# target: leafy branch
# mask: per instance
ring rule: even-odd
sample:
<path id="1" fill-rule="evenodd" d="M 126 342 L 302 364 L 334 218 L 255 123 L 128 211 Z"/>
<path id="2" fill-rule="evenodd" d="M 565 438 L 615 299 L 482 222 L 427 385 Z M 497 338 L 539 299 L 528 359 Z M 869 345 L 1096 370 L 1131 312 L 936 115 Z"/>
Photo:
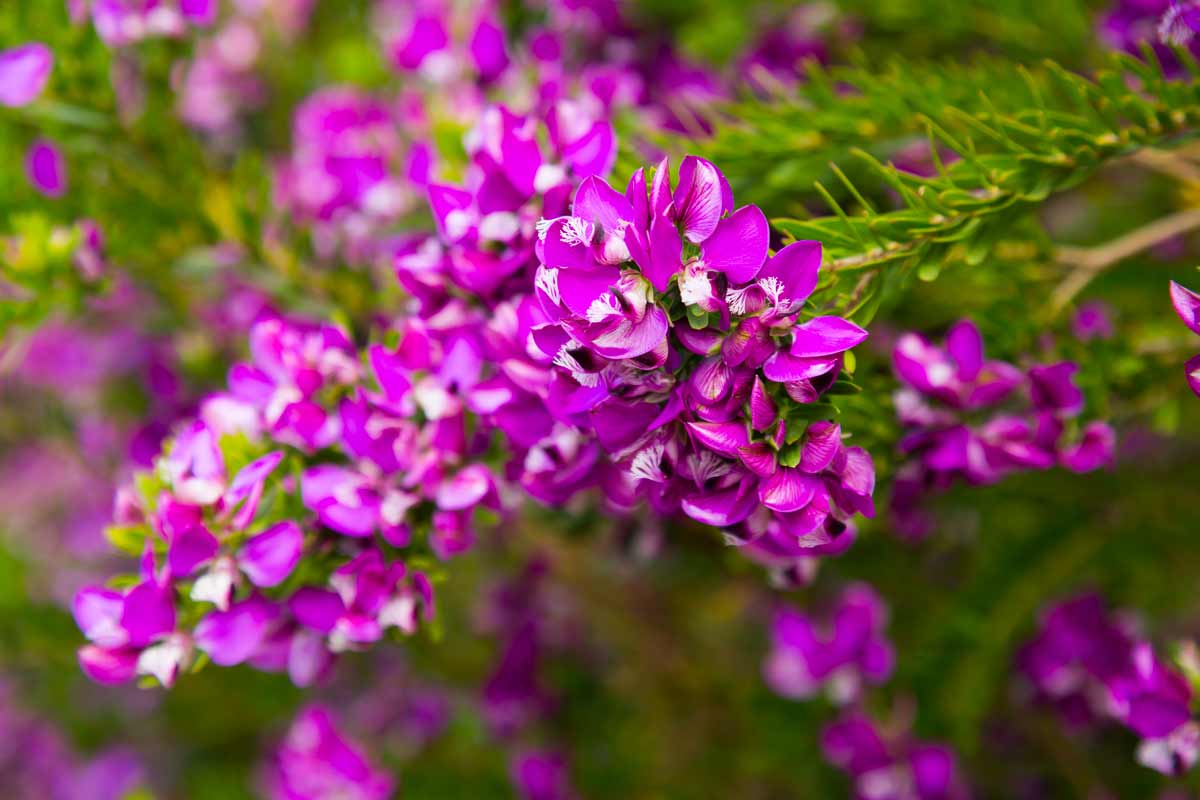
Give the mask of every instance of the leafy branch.
<path id="1" fill-rule="evenodd" d="M 1190 73 L 1186 80 L 1169 80 L 1156 63 L 1119 55 L 1092 78 L 1075 74 L 1050 61 L 1033 71 L 1009 63 L 1006 68 L 1019 79 L 1019 91 L 1011 80 L 998 82 L 995 91 L 974 87 L 973 100 L 964 99 L 965 86 L 950 92 L 934 79 L 938 69 L 894 63 L 888 72 L 875 78 L 860 68 L 813 71 L 814 81 L 788 101 L 761 101 L 757 119 L 770 117 L 774 126 L 797 122 L 791 137 L 823 139 L 857 115 L 865 144 L 875 147 L 919 125 L 925 131 L 933 174 L 925 177 L 902 169 L 844 138 L 846 149 L 861 170 L 900 200 L 900 209 L 878 212 L 862 187 L 835 163 L 827 164 L 834 181 L 815 180 L 814 188 L 834 213 L 811 219 L 779 218 L 773 223 L 788 239 L 815 238 L 825 243 L 826 267 L 832 273 L 852 273 L 884 267 L 907 269 L 920 265 L 922 278 L 932 279 L 945 264 L 980 265 L 1006 237 L 1021 235 L 1020 222 L 1052 195 L 1079 185 L 1108 163 L 1147 148 L 1164 151 L 1193 139 L 1200 121 L 1200 72 L 1194 60 L 1180 53 Z M 780 143 L 768 136 L 761 142 L 744 128 L 736 133 L 745 160 L 766 163 L 789 158 L 779 152 Z M 977 84 L 984 74 L 998 74 L 999 61 L 973 71 L 964 84 Z M 792 169 L 805 173 L 810 155 L 793 155 Z M 730 147 L 731 135 L 721 134 L 709 151 Z M 847 87 L 835 95 L 829 87 Z"/>

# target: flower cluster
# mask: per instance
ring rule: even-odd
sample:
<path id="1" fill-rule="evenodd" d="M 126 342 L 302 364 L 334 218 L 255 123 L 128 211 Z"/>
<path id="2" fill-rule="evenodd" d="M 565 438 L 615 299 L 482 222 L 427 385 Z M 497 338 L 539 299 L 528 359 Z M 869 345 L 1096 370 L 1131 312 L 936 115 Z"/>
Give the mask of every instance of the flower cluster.
<path id="1" fill-rule="evenodd" d="M 339 328 L 267 317 L 250 330 L 252 363 L 236 365 L 230 372 L 229 391 L 206 399 L 196 420 L 179 428 L 153 474 L 141 476 L 137 492 L 119 494 L 114 539 L 142 558 L 139 578 L 124 590 L 86 588 L 75 600 L 76 619 L 92 643 L 79 652 L 85 672 L 102 682 L 118 682 L 147 673 L 169 686 L 199 650 L 220 666 L 248 662 L 266 670 L 286 670 L 296 684 L 308 685 L 326 671 L 333 653 L 368 646 L 392 628 L 409 635 L 433 614 L 432 586 L 424 572 L 407 567 L 396 553 L 419 542 L 443 560 L 471 547 L 475 514 L 500 510 L 497 486 L 489 471 L 471 458 L 486 444 L 470 434 L 461 389 L 473 386 L 480 362 L 453 337 L 442 338 L 415 324 L 405 331 L 396 351 L 377 344 L 365 355 L 375 382 L 369 384 L 357 351 Z"/>
<path id="2" fill-rule="evenodd" d="M 608 123 L 574 115 L 573 107 L 550 106 L 543 117 L 517 115 L 503 107 L 489 107 L 465 138 L 470 159 L 462 186 L 433 181 L 428 187 L 429 202 L 437 227 L 436 235 L 413 238 L 395 249 L 394 264 L 397 278 L 414 299 L 412 312 L 425 326 L 454 327 L 494 370 L 471 388 L 468 407 L 504 437 L 506 455 L 505 478 L 542 502 L 559 505 L 581 489 L 594 484 L 599 468 L 598 447 L 572 430 L 556 426 L 546 406 L 551 364 L 529 347 L 532 327 L 547 322 L 531 293 L 536 266 L 537 220 L 565 211 L 574 179 L 608 169 L 616 153 L 612 129 Z"/>
<path id="3" fill-rule="evenodd" d="M 72 20 L 78 24 L 90 20 L 100 38 L 109 46 L 114 48 L 127 47 L 148 38 L 184 36 L 192 27 L 206 27 L 215 22 L 219 9 L 219 0 L 68 0 L 68 6 Z"/>
<path id="4" fill-rule="evenodd" d="M 343 87 L 326 88 L 313 95 L 296 113 L 293 134 L 294 152 L 275 172 L 276 203 L 289 211 L 287 222 L 311 226 L 318 255 L 340 254 L 357 263 L 375 261 L 380 253 L 397 252 L 402 276 L 417 272 L 421 281 L 439 260 L 428 237 L 395 237 L 393 226 L 427 188 L 443 247 L 454 250 L 451 276 L 487 280 L 530 257 L 531 237 L 519 208 L 530 209 L 533 198 L 562 203 L 567 179 L 607 173 L 615 159 L 616 143 L 609 119 L 617 108 L 656 107 L 642 74 L 658 76 L 662 71 L 614 60 L 582 43 L 566 46 L 590 31 L 580 20 L 590 9 L 573 3 L 548 2 L 545 25 L 528 32 L 520 41 L 508 42 L 493 4 L 378 0 L 373 15 L 388 60 L 405 80 L 398 91 L 367 96 Z M 434 132 L 438 123 L 465 127 L 466 176 L 457 169 L 459 153 L 446 153 Z M 632 31 L 615 4 L 600 15 L 613 35 L 629 39 L 628 53 L 637 53 Z M 489 98 L 502 95 L 506 106 L 498 107 Z M 462 185 L 448 186 L 449 177 L 462 178 Z"/>
<path id="5" fill-rule="evenodd" d="M 394 222 L 415 204 L 414 188 L 426 182 L 428 152 L 415 147 L 410 150 L 399 132 L 418 122 L 405 107 L 394 108 L 386 102 L 350 88 L 330 87 L 313 94 L 296 109 L 293 118 L 293 152 L 276 167 L 274 185 L 275 205 L 286 213 L 287 218 L 312 226 L 315 250 L 323 257 L 330 257 L 342 248 L 369 261 L 377 242 L 380 228 Z"/>
<path id="6" fill-rule="evenodd" d="M 1170 285 L 1170 292 L 1173 305 L 1177 314 L 1193 333 L 1200 335 L 1200 295 L 1172 281 Z M 1186 381 L 1193 392 L 1200 397 L 1200 354 L 1186 361 L 1185 370 Z"/>
<path id="7" fill-rule="evenodd" d="M 345 798 L 349 800 L 386 800 L 394 795 L 394 781 L 389 774 L 373 765 L 361 747 L 343 736 L 336 726 L 333 715 L 328 708 L 313 705 L 303 709 L 294 720 L 285 738 L 274 754 L 265 776 L 265 796 L 272 800 L 309 800 L 313 798 Z"/>
<path id="8" fill-rule="evenodd" d="M 880 726 L 866 713 L 865 686 L 883 684 L 893 672 L 896 657 L 891 643 L 885 636 L 888 608 L 871 586 L 859 583 L 844 587 L 828 617 L 821 623 L 787 606 L 776 612 L 771 628 L 772 648 L 763 665 L 763 679 L 774 692 L 789 699 L 809 699 L 822 692 L 842 710 L 838 719 L 824 727 L 820 744 L 826 760 L 849 774 L 853 784 L 853 797 L 862 800 L 961 800 L 968 796 L 958 775 L 953 752 L 946 746 L 914 740 L 904 719 Z"/>
<path id="9" fill-rule="evenodd" d="M 392 66 L 405 77 L 417 78 L 438 91 L 425 93 L 430 104 L 448 103 L 445 112 L 469 122 L 485 104 L 489 91 L 510 101 L 517 97 L 535 98 L 536 106 L 569 99 L 593 114 L 608 114 L 615 108 L 636 108 L 648 125 L 682 131 L 702 126 L 703 106 L 728 93 L 723 81 L 708 69 L 684 59 L 656 30 L 641 30 L 622 3 L 548 0 L 538 24 L 531 25 L 519 41 L 510 41 L 503 30 L 495 3 L 447 2 L 441 0 L 377 0 L 375 19 L 385 53 Z"/>
<path id="10" fill-rule="evenodd" d="M 1165 774 L 1177 774 L 1191 768 L 1200 756 L 1200 726 L 1191 716 L 1192 689 L 1185 678 L 1159 659 L 1148 642 L 1137 637 L 1129 621 L 1107 612 L 1100 596 L 1088 594 L 1062 602 L 1045 612 L 1037 635 L 1020 653 L 1018 664 L 1035 689 L 1039 698 L 1055 707 L 1067 722 L 1079 727 L 1110 719 L 1126 726 L 1142 739 L 1136 756 L 1140 763 Z"/>
<path id="11" fill-rule="evenodd" d="M 868 586 L 860 584 L 844 588 L 826 624 L 818 624 L 807 615 L 788 607 L 781 608 L 775 615 L 771 627 L 772 649 L 763 666 L 764 679 L 771 689 L 782 696 L 794 699 L 807 699 L 824 690 L 835 703 L 844 704 L 859 700 L 865 684 L 880 684 L 890 676 L 894 665 L 894 650 L 882 631 L 886 624 L 887 609 L 876 593 Z"/>
<path id="12" fill-rule="evenodd" d="M 915 333 L 903 334 L 893 350 L 893 366 L 903 386 L 894 396 L 897 415 L 905 430 L 898 447 L 908 461 L 897 471 L 891 507 L 900 531 L 915 538 L 927 533 L 931 525 L 921 506 L 926 496 L 961 481 L 974 485 L 992 484 L 1017 471 L 1047 469 L 1057 464 L 1075 472 L 1087 472 L 1110 464 L 1114 456 L 1115 432 L 1105 421 L 1089 421 L 1073 436 L 1067 434 L 1084 407 L 1084 396 L 1073 380 L 1079 366 L 1072 362 L 1035 365 L 1023 370 L 1007 362 L 986 359 L 981 335 L 973 323 L 963 320 L 951 327 L 941 348 Z"/>
<path id="13" fill-rule="evenodd" d="M 546 406 L 560 425 L 587 433 L 619 468 L 620 485 L 606 488 L 609 502 L 631 506 L 643 501 L 660 514 L 682 514 L 723 529 L 748 553 L 788 572 L 804 559 L 843 551 L 855 537 L 850 520 L 855 513 L 873 514 L 874 465 L 864 449 L 844 446 L 841 426 L 822 418 L 830 409 L 818 403 L 844 370 L 845 354 L 868 335 L 851 321 L 804 306 L 818 284 L 822 246 L 814 241 L 795 242 L 770 255 L 767 219 L 755 205 L 735 208 L 728 182 L 711 162 L 689 156 L 680 163 L 677 186 L 672 189 L 669 163 L 664 159 L 650 175 L 639 168 L 622 194 L 597 177 L 583 180 L 574 196 L 570 214 L 540 222 L 536 291 L 542 312 L 551 321 L 530 330 L 533 346 L 555 366 Z"/>
<path id="14" fill-rule="evenodd" d="M 466 150 L 470 159 L 463 186 L 431 182 L 427 193 L 438 231 L 437 240 L 426 240 L 410 252 L 398 252 L 395 263 L 398 276 L 406 288 L 422 301 L 423 310 L 440 307 L 455 290 L 471 292 L 473 302 L 490 307 L 527 293 L 532 283 L 537 222 L 545 215 L 564 211 L 574 181 L 609 172 L 616 157 L 616 139 L 610 122 L 593 118 L 571 104 L 552 104 L 542 116 L 516 114 L 504 106 L 489 106 L 466 137 Z M 547 148 L 538 141 L 545 136 Z"/>
<path id="15" fill-rule="evenodd" d="M 212 33 L 196 42 L 191 59 L 177 73 L 177 109 L 181 121 L 225 144 L 238 132 L 240 119 L 245 113 L 261 106 L 266 101 L 267 87 L 258 73 L 265 49 L 275 39 L 292 40 L 307 27 L 314 0 L 238 0 Z"/>
<path id="16" fill-rule="evenodd" d="M 853 781 L 853 797 L 857 800 L 961 800 L 969 796 L 958 777 L 955 756 L 950 749 L 940 744 L 918 741 L 906 730 L 892 732 L 860 713 L 854 712 L 846 715 L 826 727 L 821 736 L 821 748 L 826 759 L 847 773 Z"/>

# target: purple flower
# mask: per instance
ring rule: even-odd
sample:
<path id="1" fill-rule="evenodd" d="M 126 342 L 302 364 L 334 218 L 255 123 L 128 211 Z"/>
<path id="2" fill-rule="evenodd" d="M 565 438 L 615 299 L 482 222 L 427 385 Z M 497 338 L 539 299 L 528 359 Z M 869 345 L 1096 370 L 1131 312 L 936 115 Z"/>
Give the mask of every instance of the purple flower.
<path id="1" fill-rule="evenodd" d="M 1079 367 L 1073 361 L 1031 366 L 1024 372 L 1005 362 L 986 360 L 980 331 L 970 321 L 961 321 L 950 328 L 944 347 L 938 347 L 917 334 L 906 333 L 897 340 L 892 362 L 903 387 L 893 396 L 897 415 L 905 430 L 898 448 L 911 460 L 898 471 L 892 498 L 892 510 L 899 531 L 915 538 L 930 531 L 930 520 L 921 510 L 923 498 L 960 480 L 973 484 L 991 484 L 1016 471 L 1049 468 L 1057 464 L 1077 472 L 1091 471 L 1113 463 L 1116 433 L 1105 422 L 1087 422 L 1078 434 L 1068 436 L 1068 421 L 1081 414 L 1086 400 L 1074 380 Z"/>
<path id="2" fill-rule="evenodd" d="M 221 499 L 221 505 L 223 510 L 232 512 L 230 521 L 235 530 L 244 530 L 254 518 L 263 495 L 267 479 L 283 459 L 283 451 L 274 451 L 257 459 L 241 469 L 230 482 Z"/>
<path id="3" fill-rule="evenodd" d="M 1193 333 L 1200 335 L 1200 296 L 1180 285 L 1172 281 L 1170 285 L 1171 298 L 1176 312 Z M 1189 386 L 1196 395 L 1200 397 L 1200 354 L 1187 362 L 1185 366 L 1185 375 Z"/>
<path id="4" fill-rule="evenodd" d="M 182 72 L 178 92 L 178 113 L 184 121 L 206 133 L 226 136 L 236 133 L 239 113 L 259 106 L 265 101 L 265 89 L 254 71 L 263 49 L 260 34 L 249 20 L 235 17 L 211 38 L 197 44 L 193 58 Z M 214 13 L 217 5 L 211 0 L 203 0 L 210 3 Z"/>
<path id="5" fill-rule="evenodd" d="M 510 772 L 513 784 L 522 800 L 568 800 L 575 796 L 570 786 L 568 764 L 566 758 L 559 752 L 529 752 L 514 757 L 510 763 Z"/>
<path id="6" fill-rule="evenodd" d="M 1103 340 L 1111 339 L 1114 335 L 1114 329 L 1112 319 L 1112 313 L 1108 305 L 1100 301 L 1092 301 L 1083 304 L 1078 308 L 1072 320 L 1072 329 L 1075 336 L 1082 341 Z"/>
<path id="7" fill-rule="evenodd" d="M 239 550 L 237 560 L 239 566 L 254 585 L 264 588 L 276 586 L 287 578 L 300 560 L 303 546 L 303 532 L 295 522 L 283 521 L 248 539 Z"/>
<path id="8" fill-rule="evenodd" d="M 217 441 L 217 436 L 204 422 L 197 420 L 178 434 L 164 462 L 166 472 L 172 484 L 175 496 L 181 502 L 196 505 L 206 505 L 214 503 L 220 498 L 225 490 L 225 466 Z"/>
<path id="9" fill-rule="evenodd" d="M 1100 596 L 1085 595 L 1054 606 L 1044 615 L 1038 635 L 1021 651 L 1018 663 L 1042 700 L 1053 704 L 1068 723 L 1081 727 L 1108 718 L 1126 725 L 1143 740 L 1138 752 L 1139 762 L 1170 775 L 1193 765 L 1200 754 L 1200 727 L 1193 721 L 1191 712 L 1192 690 L 1184 677 L 1160 662 L 1149 644 L 1135 638 L 1128 623 L 1108 615 Z"/>
<path id="10" fill-rule="evenodd" d="M 816 4 L 804 3 L 793 10 L 787 18 L 773 25 L 766 26 L 742 59 L 740 67 L 752 87 L 767 90 L 774 84 L 791 85 L 804 78 L 807 62 L 825 63 L 828 58 L 827 47 L 818 29 L 831 10 Z"/>
<path id="11" fill-rule="evenodd" d="M 362 748 L 346 738 L 335 726 L 332 712 L 320 706 L 309 706 L 300 712 L 293 722 L 287 736 L 273 756 L 267 776 L 267 795 L 274 800 L 309 800 L 313 798 L 346 798 L 350 800 L 386 800 L 393 795 L 394 781 L 389 775 L 373 766 Z"/>
<path id="12" fill-rule="evenodd" d="M 792 699 L 807 699 L 822 689 L 827 690 L 835 702 L 844 703 L 857 700 L 865 683 L 879 684 L 886 680 L 892 671 L 894 656 L 892 647 L 883 634 L 887 611 L 874 591 L 865 585 L 848 587 L 841 596 L 830 620 L 823 624 L 816 624 L 807 616 L 785 606 L 777 612 L 772 623 L 772 650 L 763 667 L 764 677 L 771 688 L 779 694 Z"/>
<path id="13" fill-rule="evenodd" d="M 27 105 L 40 95 L 48 81 L 53 65 L 53 54 L 49 47 L 40 43 L 29 43 L 0 52 L 0 105 L 15 107 Z"/>
<path id="14" fill-rule="evenodd" d="M 1158 36 L 1161 42 L 1165 44 L 1184 47 L 1189 46 L 1200 30 L 1200 7 L 1192 0 L 1172 0 L 1169 7 L 1163 15 L 1159 23 Z"/>
<path id="15" fill-rule="evenodd" d="M 1111 47 L 1139 56 L 1141 45 L 1148 44 L 1152 46 L 1157 58 L 1172 75 L 1178 73 L 1183 69 L 1168 45 L 1174 44 L 1190 48 L 1196 53 L 1195 31 L 1199 28 L 1196 5 L 1188 0 L 1114 0 L 1109 11 L 1099 19 L 1099 36 Z"/>
<path id="16" fill-rule="evenodd" d="M 250 333 L 250 348 L 254 363 L 235 365 L 229 375 L 227 394 L 219 396 L 225 404 L 221 416 L 238 415 L 250 409 L 276 440 L 311 450 L 331 445 L 340 434 L 339 416 L 328 411 L 318 395 L 354 383 L 362 376 L 357 354 L 343 331 L 331 325 L 317 325 L 271 317 L 253 324 Z"/>
<path id="17" fill-rule="evenodd" d="M 667 161 L 661 161 L 648 182 L 644 169 L 635 173 L 623 195 L 598 178 L 585 178 L 576 192 L 570 214 L 541 221 L 535 291 L 547 321 L 531 327 L 531 343 L 555 368 L 548 409 L 560 424 L 590 433 L 623 471 L 620 506 L 642 499 L 659 513 L 683 513 L 705 524 L 731 529 L 732 539 L 762 553 L 789 554 L 789 563 L 843 549 L 853 538 L 844 522 L 856 512 L 872 514 L 873 467 L 864 450 L 842 447 L 839 426 L 796 420 L 792 435 L 778 411 L 782 403 L 816 403 L 838 378 L 845 354 L 868 335 L 849 320 L 825 315 L 803 320 L 800 312 L 817 285 L 822 252 L 819 242 L 793 242 L 771 257 L 766 219 L 755 206 L 736 208 L 727 180 L 711 162 L 688 156 L 680 165 L 678 186 L 672 189 Z"/>
<path id="18" fill-rule="evenodd" d="M 92 643 L 79 649 L 78 656 L 81 667 L 90 678 L 102 684 L 120 684 L 140 674 L 153 674 L 164 686 L 170 686 L 191 653 L 187 637 L 175 634 L 176 612 L 170 585 L 148 578 L 122 594 L 95 587 L 85 588 L 78 593 L 73 604 L 73 611 L 77 624 Z"/>
<path id="19" fill-rule="evenodd" d="M 411 208 L 416 198 L 402 170 L 408 154 L 400 134 L 401 110 L 349 87 L 331 87 L 315 93 L 298 107 L 293 118 L 293 153 L 276 167 L 273 190 L 276 204 L 301 222 L 312 226 L 313 243 L 318 255 L 329 260 L 340 256 L 356 261 L 377 259 L 383 246 L 380 234 Z M 231 74 L 224 66 L 219 76 L 197 76 L 202 91 L 208 85 L 217 85 L 224 97 L 233 90 L 225 104 L 257 99 L 254 85 L 246 87 L 244 73 Z M 210 114 L 212 103 L 200 103 L 199 114 Z"/>
<path id="20" fill-rule="evenodd" d="M 856 800 L 961 800 L 968 796 L 959 779 L 953 753 L 945 746 L 917 741 L 906 734 L 901 737 L 885 736 L 878 725 L 858 712 L 852 712 L 824 728 L 821 737 L 821 747 L 826 759 L 850 775 Z"/>
<path id="21" fill-rule="evenodd" d="M 57 146 L 47 140 L 39 139 L 31 146 L 26 158 L 26 172 L 31 185 L 45 196 L 56 198 L 62 196 L 67 189 L 67 180 L 65 160 Z"/>
<path id="22" fill-rule="evenodd" d="M 94 25 L 98 35 L 108 46 L 117 47 L 129 45 L 149 36 L 180 36 L 184 29 L 184 21 L 177 9 L 169 7 L 157 0 L 92 0 L 91 6 Z"/>
<path id="23" fill-rule="evenodd" d="M 380 522 L 381 499 L 371 480 L 353 469 L 331 465 L 323 465 L 308 469 L 302 480 L 302 495 L 306 507 L 315 512 L 322 523 L 333 530 L 348 536 L 359 537 L 371 536 Z"/>

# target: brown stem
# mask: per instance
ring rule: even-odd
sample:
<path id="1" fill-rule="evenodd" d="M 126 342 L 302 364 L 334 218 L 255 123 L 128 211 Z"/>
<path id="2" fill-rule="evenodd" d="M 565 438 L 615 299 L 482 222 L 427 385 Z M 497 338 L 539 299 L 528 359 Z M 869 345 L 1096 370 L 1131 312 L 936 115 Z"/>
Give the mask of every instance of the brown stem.
<path id="1" fill-rule="evenodd" d="M 1051 295 L 1051 310 L 1057 314 L 1100 273 L 1122 260 L 1151 248 L 1172 238 L 1200 227 L 1200 207 L 1180 211 L 1157 220 L 1109 242 L 1095 247 L 1083 248 L 1064 246 L 1057 249 L 1057 261 L 1073 268 Z"/>
<path id="2" fill-rule="evenodd" d="M 1147 168 L 1152 169 L 1176 180 L 1189 183 L 1200 183 L 1200 167 L 1178 152 L 1169 152 L 1148 148 L 1138 151 L 1129 158 L 1132 162 Z"/>

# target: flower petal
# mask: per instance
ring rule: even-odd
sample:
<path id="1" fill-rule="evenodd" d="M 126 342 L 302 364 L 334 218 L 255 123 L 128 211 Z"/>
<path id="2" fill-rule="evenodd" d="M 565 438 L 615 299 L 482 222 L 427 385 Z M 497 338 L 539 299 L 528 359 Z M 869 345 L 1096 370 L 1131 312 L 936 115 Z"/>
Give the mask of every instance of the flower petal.
<path id="1" fill-rule="evenodd" d="M 279 609 L 265 598 L 256 595 L 234 605 L 227 611 L 210 612 L 197 623 L 194 636 L 197 647 L 209 655 L 213 662 L 222 666 L 232 666 L 243 662 L 253 655 L 262 642 L 268 626 L 279 614 Z"/>
<path id="2" fill-rule="evenodd" d="M 760 279 L 772 277 L 777 278 L 784 287 L 781 297 L 797 304 L 807 300 L 815 288 L 818 282 L 823 253 L 821 243 L 817 241 L 801 240 L 792 243 L 779 250 L 763 267 L 756 277 Z"/>
<path id="3" fill-rule="evenodd" d="M 1078 370 L 1078 366 L 1075 362 L 1065 361 L 1056 364 L 1032 367 L 1028 370 L 1032 399 L 1035 406 L 1040 409 L 1071 415 L 1078 413 L 1082 409 L 1084 402 L 1083 392 L 1074 384 L 1074 375 Z"/>
<path id="4" fill-rule="evenodd" d="M 839 317 L 829 316 L 822 316 L 813 319 L 795 328 L 793 342 L 789 352 L 794 357 L 811 358 L 834 355 L 847 351 L 864 341 L 868 336 L 867 331 L 850 321 Z"/>
<path id="5" fill-rule="evenodd" d="M 739 449 L 746 447 L 749 443 L 748 433 L 743 422 L 739 421 L 729 422 L 687 422 L 686 426 L 693 439 L 701 445 L 719 454 L 731 457 L 737 456 Z"/>
<path id="6" fill-rule="evenodd" d="M 610 452 L 618 451 L 630 445 L 646 432 L 648 425 L 658 414 L 658 410 L 653 403 L 630 402 L 611 397 L 588 414 L 602 446 Z"/>
<path id="7" fill-rule="evenodd" d="M 1094 421 L 1087 424 L 1078 443 L 1063 450 L 1059 457 L 1060 463 L 1071 471 L 1079 473 L 1089 472 L 1112 463 L 1114 458 L 1116 433 L 1109 424 L 1101 421 Z"/>
<path id="8" fill-rule="evenodd" d="M 984 359 L 983 340 L 977 327 L 970 320 L 963 320 L 953 325 L 947 334 L 946 343 L 947 350 L 958 366 L 958 378 L 965 382 L 975 381 L 983 367 Z"/>
<path id="9" fill-rule="evenodd" d="M 297 590 L 288 601 L 288 609 L 300 624 L 322 633 L 331 632 L 345 610 L 342 599 L 336 592 L 306 585 Z"/>
<path id="10" fill-rule="evenodd" d="M 49 197 L 56 198 L 61 196 L 65 193 L 67 186 L 66 164 L 61 152 L 57 146 L 47 140 L 36 140 L 29 149 L 26 159 L 26 173 L 31 184 L 36 190 Z"/>
<path id="11" fill-rule="evenodd" d="M 238 564 L 253 584 L 264 588 L 276 586 L 288 577 L 300 559 L 303 546 L 303 533 L 298 524 L 289 519 L 278 523 L 246 541 L 238 552 Z"/>
<path id="12" fill-rule="evenodd" d="M 603 180 L 593 175 L 584 179 L 577 190 L 573 203 L 572 210 L 575 215 L 599 227 L 606 235 L 615 233 L 633 222 L 635 216 L 633 207 L 625 195 L 616 190 Z"/>
<path id="13" fill-rule="evenodd" d="M 1171 280 L 1170 285 L 1170 294 L 1172 302 L 1177 314 L 1193 333 L 1200 334 L 1200 295 Z"/>
<path id="14" fill-rule="evenodd" d="M 742 463 L 752 472 L 761 477 L 768 478 L 776 473 L 777 466 L 776 453 L 769 445 L 763 442 L 755 442 L 739 449 L 737 454 Z"/>
<path id="15" fill-rule="evenodd" d="M 657 215 L 651 222 L 649 234 L 648 250 L 643 258 L 644 263 L 639 262 L 643 272 L 654 288 L 660 292 L 666 291 L 671 279 L 682 270 L 682 240 L 675 225 L 663 215 Z M 627 229 L 626 238 L 628 243 L 632 229 Z"/>
<path id="16" fill-rule="evenodd" d="M 1196 395 L 1200 398 L 1200 356 L 1196 356 L 1186 362 L 1185 369 L 1186 378 L 1189 386 Z"/>
<path id="17" fill-rule="evenodd" d="M 800 358 L 783 351 L 778 351 L 763 364 L 763 374 L 769 380 L 779 383 L 788 383 L 815 378 L 824 375 L 837 368 L 840 363 L 841 356 L 811 358 Z"/>
<path id="18" fill-rule="evenodd" d="M 756 374 L 750 397 L 750 414 L 752 427 L 755 431 L 762 432 L 770 428 L 775 422 L 778 416 L 776 404 L 767 391 L 761 379 Z"/>
<path id="19" fill-rule="evenodd" d="M 764 505 L 776 511 L 787 512 L 800 510 L 812 501 L 820 485 L 819 481 L 798 469 L 785 467 L 777 470 L 775 474 L 759 485 L 759 498 Z"/>
<path id="20" fill-rule="evenodd" d="M 842 450 L 840 425 L 826 421 L 814 421 L 807 428 L 799 468 L 805 472 L 812 474 L 820 472 L 826 468 Z"/>
<path id="21" fill-rule="evenodd" d="M 139 651 L 133 648 L 106 648 L 95 645 L 87 645 L 79 649 L 77 656 L 81 669 L 88 678 L 103 685 L 118 685 L 133 679 L 136 674 Z"/>
<path id="22" fill-rule="evenodd" d="M 15 107 L 27 105 L 39 96 L 46 84 L 53 66 L 53 53 L 45 44 L 33 42 L 0 52 L 0 105 Z"/>
<path id="23" fill-rule="evenodd" d="M 191 574 L 197 566 L 213 558 L 219 549 L 219 543 L 215 535 L 202 526 L 193 526 L 177 534 L 173 537 L 168 550 L 168 564 L 173 577 L 185 577 Z"/>
<path id="24" fill-rule="evenodd" d="M 725 219 L 720 220 L 712 234 L 702 243 L 701 256 L 707 268 L 726 274 L 731 284 L 747 283 L 756 276 L 763 265 L 769 247 L 769 231 L 766 217 L 758 206 L 743 206 Z"/>
<path id="25" fill-rule="evenodd" d="M 170 588 L 159 585 L 152 581 L 146 580 L 134 587 L 125 595 L 120 624 L 127 631 L 130 645 L 137 647 L 143 647 L 159 636 L 174 630 L 176 617 Z"/>
<path id="26" fill-rule="evenodd" d="M 114 591 L 98 587 L 86 587 L 78 592 L 73 600 L 72 607 L 73 616 L 79 628 L 90 641 L 103 647 L 112 648 L 124 645 L 129 637 L 120 624 L 124 602 L 122 596 Z"/>
<path id="27" fill-rule="evenodd" d="M 563 269 L 558 271 L 557 284 L 563 305 L 576 315 L 586 317 L 589 308 L 593 302 L 612 287 L 621 276 L 616 268 L 602 266 L 590 269 Z"/>
<path id="28" fill-rule="evenodd" d="M 475 507 L 490 495 L 495 493 L 495 480 L 490 470 L 482 464 L 472 464 L 459 471 L 454 477 L 439 486 L 436 495 L 436 503 L 441 510 L 461 510 Z"/>
<path id="29" fill-rule="evenodd" d="M 680 162 L 679 183 L 672 197 L 677 221 L 681 224 L 684 235 L 689 241 L 698 244 L 709 238 L 717 227 L 721 216 L 732 209 L 733 202 L 732 193 L 724 176 L 710 161 L 694 156 L 687 156 Z"/>
<path id="30" fill-rule="evenodd" d="M 691 518 L 699 522 L 716 527 L 726 527 L 745 520 L 753 510 L 756 504 L 755 492 L 747 490 L 747 486 L 744 484 L 719 492 L 697 494 L 684 498 L 681 503 L 682 510 Z"/>

